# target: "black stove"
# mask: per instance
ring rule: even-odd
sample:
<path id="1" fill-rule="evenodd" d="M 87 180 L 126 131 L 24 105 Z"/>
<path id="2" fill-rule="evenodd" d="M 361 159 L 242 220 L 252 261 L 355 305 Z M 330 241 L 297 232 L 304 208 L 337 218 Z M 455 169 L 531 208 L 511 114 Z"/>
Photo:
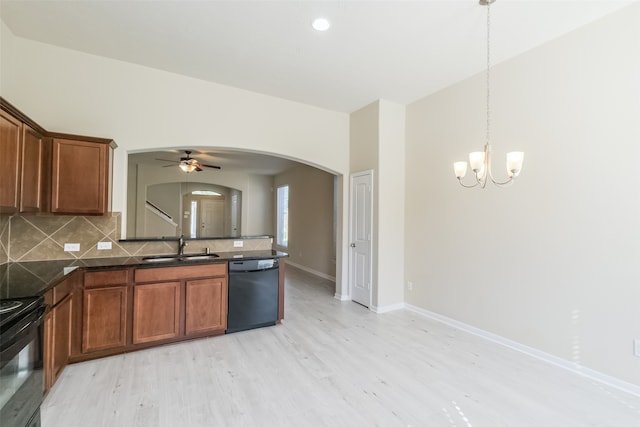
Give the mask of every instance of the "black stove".
<path id="1" fill-rule="evenodd" d="M 23 427 L 40 426 L 40 418 L 39 409 L 42 399 L 44 378 L 43 369 L 43 350 L 44 328 L 43 321 L 46 309 L 43 296 L 0 299 L 0 424 L 4 427 Z"/>
<path id="2" fill-rule="evenodd" d="M 30 297 L 6 299 L 0 300 L 0 333 L 3 332 L 9 328 L 15 323 L 33 311 L 44 305 L 44 298 L 41 296 Z"/>

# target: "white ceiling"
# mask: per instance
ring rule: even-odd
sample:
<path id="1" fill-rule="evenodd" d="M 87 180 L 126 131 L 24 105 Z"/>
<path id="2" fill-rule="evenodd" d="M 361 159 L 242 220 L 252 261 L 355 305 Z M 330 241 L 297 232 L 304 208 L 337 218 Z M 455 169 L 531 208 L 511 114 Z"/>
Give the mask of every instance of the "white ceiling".
<path id="1" fill-rule="evenodd" d="M 0 0 L 0 17 L 16 36 L 169 71 L 341 112 L 351 112 L 379 99 L 409 103 L 484 70 L 486 62 L 486 7 L 479 6 L 477 0 L 367 1 L 356 0 L 330 1 L 153 1 L 18 1 Z M 628 0 L 499 0 L 491 6 L 493 63 L 499 62 L 530 49 L 633 2 Z M 332 29 L 322 34 L 311 29 L 311 20 L 322 15 L 332 22 Z"/>

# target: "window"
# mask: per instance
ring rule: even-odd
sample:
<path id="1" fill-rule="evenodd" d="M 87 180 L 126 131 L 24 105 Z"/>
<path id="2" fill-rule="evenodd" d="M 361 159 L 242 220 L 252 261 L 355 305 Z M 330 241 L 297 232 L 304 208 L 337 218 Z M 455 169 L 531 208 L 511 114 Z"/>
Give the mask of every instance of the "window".
<path id="1" fill-rule="evenodd" d="M 277 210 L 276 214 L 277 218 L 276 243 L 279 246 L 284 247 L 288 247 L 288 209 L 289 185 L 277 187 Z"/>

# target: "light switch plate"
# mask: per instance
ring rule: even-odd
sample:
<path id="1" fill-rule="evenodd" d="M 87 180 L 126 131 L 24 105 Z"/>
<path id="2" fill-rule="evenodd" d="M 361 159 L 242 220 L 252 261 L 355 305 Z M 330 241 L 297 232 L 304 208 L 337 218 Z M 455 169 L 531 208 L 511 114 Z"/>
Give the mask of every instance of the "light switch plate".
<path id="1" fill-rule="evenodd" d="M 80 244 L 78 243 L 65 243 L 64 246 L 64 251 L 69 252 L 75 252 L 80 251 Z"/>
<path id="2" fill-rule="evenodd" d="M 234 241 L 234 247 L 243 247 L 243 241 Z"/>
<path id="3" fill-rule="evenodd" d="M 112 248 L 112 242 L 108 241 L 104 241 L 106 242 L 98 242 L 97 245 L 97 249 L 100 250 L 111 250 Z"/>
<path id="4" fill-rule="evenodd" d="M 640 338 L 636 339 L 634 339 L 634 355 L 638 357 L 640 357 Z"/>

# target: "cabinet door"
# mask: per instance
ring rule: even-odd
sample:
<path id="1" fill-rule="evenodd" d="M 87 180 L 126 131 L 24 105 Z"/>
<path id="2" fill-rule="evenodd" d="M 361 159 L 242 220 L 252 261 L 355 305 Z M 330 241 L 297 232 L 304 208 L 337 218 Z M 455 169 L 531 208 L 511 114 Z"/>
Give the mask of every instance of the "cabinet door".
<path id="1" fill-rule="evenodd" d="M 72 316 L 72 296 L 68 295 L 67 297 L 55 306 L 52 310 L 52 338 L 51 355 L 52 359 L 51 382 L 52 386 L 68 362 L 71 350 Z"/>
<path id="2" fill-rule="evenodd" d="M 135 285 L 134 290 L 133 327 L 133 343 L 137 344 L 173 338 L 178 337 L 180 330 L 180 281 Z"/>
<path id="3" fill-rule="evenodd" d="M 104 214 L 108 211 L 109 146 L 105 144 L 81 141 L 54 138 L 52 150 L 53 159 L 52 166 L 51 211 L 55 213 L 84 214 Z"/>
<path id="4" fill-rule="evenodd" d="M 0 110 L 0 210 L 5 211 L 18 211 L 19 207 L 20 176 L 21 152 L 21 122 L 5 112 Z"/>
<path id="5" fill-rule="evenodd" d="M 43 357 L 44 391 L 45 393 L 50 389 L 53 384 L 52 378 L 53 364 L 53 354 L 52 356 L 53 341 L 52 314 L 50 310 L 44 317 L 44 334 Z"/>
<path id="6" fill-rule="evenodd" d="M 29 212 L 40 211 L 42 208 L 42 182 L 43 178 L 42 174 L 44 161 L 43 157 L 44 153 L 44 137 L 28 126 L 24 124 L 23 129 L 22 150 L 21 173 L 20 212 Z"/>
<path id="7" fill-rule="evenodd" d="M 212 278 L 207 279 L 187 281 L 185 290 L 186 294 L 185 313 L 186 318 L 185 329 L 185 334 L 188 335 L 226 329 L 227 319 L 227 283 L 226 278 Z"/>
<path id="8" fill-rule="evenodd" d="M 105 288 L 89 289 L 84 291 L 83 325 L 82 332 L 82 352 L 86 353 L 126 346 L 127 286 Z"/>

